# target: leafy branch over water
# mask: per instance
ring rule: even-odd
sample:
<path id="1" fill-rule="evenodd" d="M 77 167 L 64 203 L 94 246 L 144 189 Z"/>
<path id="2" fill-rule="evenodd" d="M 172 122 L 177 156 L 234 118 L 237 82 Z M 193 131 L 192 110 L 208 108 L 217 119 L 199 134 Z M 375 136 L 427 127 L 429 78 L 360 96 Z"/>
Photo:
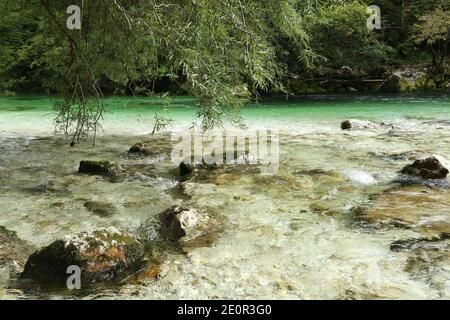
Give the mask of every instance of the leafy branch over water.
<path id="1" fill-rule="evenodd" d="M 233 0 L 220 1 L 194 0 L 97 1 L 89 0 L 83 1 L 82 14 L 83 22 L 81 31 L 63 30 L 62 23 L 66 17 L 64 4 L 52 1 L 40 0 L 53 22 L 43 26 L 49 33 L 51 41 L 58 43 L 58 51 L 52 52 L 59 61 L 55 62 L 54 69 L 60 76 L 60 83 L 56 83 L 55 89 L 63 98 L 56 105 L 57 116 L 56 121 L 57 129 L 72 136 L 72 142 L 76 143 L 91 131 L 97 132 L 104 109 L 102 101 L 103 91 L 120 84 L 127 88 L 136 85 L 155 88 L 155 83 L 166 80 L 199 99 L 197 115 L 201 118 L 202 128 L 206 129 L 222 125 L 224 121 L 230 121 L 234 124 L 241 124 L 239 113 L 240 106 L 260 90 L 282 87 L 280 79 L 285 69 L 277 54 L 280 50 L 280 36 L 293 53 L 302 58 L 306 66 L 314 56 L 308 45 L 308 37 L 303 28 L 301 16 L 303 11 L 298 9 L 302 2 L 291 0 L 265 1 Z M 160 127 L 165 122 L 158 118 L 156 127 Z M 128 94 L 124 91 L 117 94 Z"/>
<path id="2" fill-rule="evenodd" d="M 156 113 L 155 114 L 154 120 L 155 120 L 154 126 L 152 131 L 152 135 L 153 135 L 158 132 L 159 132 L 164 129 L 166 129 L 168 125 L 172 122 L 173 122 L 173 119 L 164 118 Z"/>

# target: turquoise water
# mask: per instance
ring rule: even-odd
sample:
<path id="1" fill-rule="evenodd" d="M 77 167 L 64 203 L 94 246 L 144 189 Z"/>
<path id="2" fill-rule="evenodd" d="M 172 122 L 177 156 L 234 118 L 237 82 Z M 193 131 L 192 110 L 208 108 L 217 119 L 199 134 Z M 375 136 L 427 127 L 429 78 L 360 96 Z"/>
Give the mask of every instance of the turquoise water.
<path id="1" fill-rule="evenodd" d="M 369 120 L 383 122 L 407 120 L 447 119 L 450 114 L 450 98 L 445 96 L 398 97 L 382 96 L 313 96 L 303 98 L 275 99 L 245 106 L 241 112 L 246 124 L 251 127 L 262 127 L 297 130 L 302 130 L 295 124 L 302 123 L 308 126 L 302 129 L 310 128 L 311 123 L 322 124 L 337 123 L 348 118 L 361 118 Z M 175 120 L 173 127 L 186 127 L 191 126 L 193 122 L 199 122 L 196 116 L 195 99 L 189 97 L 165 98 L 144 98 L 128 97 L 126 98 L 110 98 L 105 101 L 106 110 L 104 126 L 106 134 L 115 134 L 120 133 L 131 134 L 148 133 L 154 124 L 153 119 L 155 112 L 167 118 Z M 0 132 L 7 132 L 46 134 L 51 133 L 54 115 L 52 109 L 52 99 L 40 97 L 4 97 L 0 98 Z"/>
<path id="2" fill-rule="evenodd" d="M 212 244 L 198 247 L 186 247 L 180 252 L 169 251 L 161 265 L 159 277 L 85 293 L 81 297 L 89 299 L 119 298 L 170 299 L 411 299 L 450 298 L 450 242 L 444 239 L 427 248 L 426 244 L 395 253 L 390 247 L 393 242 L 438 237 L 443 232 L 450 232 L 450 194 L 447 180 L 436 186 L 418 185 L 404 186 L 395 182 L 399 170 L 414 159 L 407 155 L 420 153 L 438 156 L 444 165 L 450 166 L 450 99 L 446 96 L 397 97 L 393 96 L 311 96 L 297 99 L 275 99 L 244 107 L 242 114 L 248 129 L 273 129 L 280 133 L 279 170 L 270 177 L 248 170 L 214 173 L 204 179 L 183 182 L 183 196 L 178 193 L 177 163 L 164 156 L 129 158 L 126 153 L 134 143 L 146 140 L 155 149 L 170 142 L 170 136 L 161 134 L 150 137 L 155 112 L 175 120 L 168 131 L 181 133 L 189 129 L 195 120 L 195 100 L 186 96 L 173 99 L 111 98 L 106 101 L 107 112 L 96 148 L 87 140 L 73 148 L 68 148 L 67 139 L 53 133 L 51 99 L 39 97 L 0 97 L 0 225 L 17 232 L 19 237 L 39 248 L 67 235 L 112 226 L 119 228 L 137 228 L 141 223 L 175 204 L 186 203 L 215 214 L 221 225 L 221 232 Z M 127 165 L 151 165 L 155 167 L 150 175 L 136 174 L 116 183 L 76 174 L 79 162 L 87 159 L 108 160 Z M 73 298 L 73 294 L 57 292 L 31 294 L 14 287 L 0 286 L 0 298 Z M 87 200 L 110 203 L 117 211 L 112 217 L 98 217 L 82 206 Z M 340 122 L 350 118 L 373 121 L 379 124 L 378 128 L 345 132 L 340 129 Z M 0 284 L 6 278 L 0 267 Z"/>

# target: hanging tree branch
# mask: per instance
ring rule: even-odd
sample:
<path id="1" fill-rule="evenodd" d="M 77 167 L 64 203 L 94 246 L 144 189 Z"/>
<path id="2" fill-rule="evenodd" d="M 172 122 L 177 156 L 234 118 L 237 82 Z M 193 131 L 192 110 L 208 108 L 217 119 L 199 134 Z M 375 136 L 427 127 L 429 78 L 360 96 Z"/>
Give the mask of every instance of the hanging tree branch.
<path id="1" fill-rule="evenodd" d="M 67 29 L 62 25 L 46 0 L 40 0 L 41 5 L 43 6 L 50 17 L 69 43 L 71 58 L 62 79 L 65 87 L 61 93 L 61 99 L 55 103 L 55 110 L 57 114 L 55 120 L 56 130 L 71 136 L 71 146 L 77 143 L 91 131 L 94 131 L 93 146 L 95 143 L 98 129 L 101 128 L 100 122 L 103 118 L 104 109 L 103 98 L 103 94 L 90 64 L 85 55 Z M 71 72 L 74 66 L 76 69 Z"/>

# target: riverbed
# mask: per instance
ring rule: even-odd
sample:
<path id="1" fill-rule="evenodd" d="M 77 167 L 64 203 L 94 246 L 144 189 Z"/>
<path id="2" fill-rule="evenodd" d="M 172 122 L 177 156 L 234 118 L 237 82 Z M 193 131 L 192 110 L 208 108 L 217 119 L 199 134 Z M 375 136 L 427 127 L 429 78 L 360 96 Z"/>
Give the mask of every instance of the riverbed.
<path id="1" fill-rule="evenodd" d="M 68 138 L 53 132 L 52 98 L 19 96 L 0 98 L 0 225 L 17 233 L 18 237 L 39 248 L 67 235 L 107 227 L 135 229 L 172 205 L 185 203 L 205 210 L 216 216 L 221 226 L 213 240 L 204 244 L 165 252 L 164 259 L 152 275 L 80 292 L 25 290 L 14 285 L 13 281 L 0 287 L 0 299 L 30 298 L 147 299 L 450 299 L 450 267 L 449 240 L 442 235 L 450 233 L 450 197 L 446 180 L 432 185 L 422 182 L 406 185 L 398 181 L 398 171 L 414 160 L 414 153 L 436 155 L 444 162 L 450 158 L 450 99 L 446 96 L 421 96 L 409 97 L 387 96 L 312 96 L 294 99 L 273 99 L 245 107 L 241 113 L 248 132 L 270 130 L 279 133 L 279 162 L 275 174 L 267 175 L 244 168 L 229 172 L 217 172 L 202 180 L 186 181 L 180 193 L 180 180 L 176 173 L 179 165 L 168 155 L 130 157 L 128 150 L 136 142 L 147 141 L 156 148 L 171 142 L 170 134 L 186 132 L 196 123 L 194 98 L 180 97 L 166 101 L 150 98 L 111 98 L 106 101 L 107 111 L 95 148 L 89 138 L 71 149 Z M 151 174 L 135 174 L 115 183 L 94 177 L 77 175 L 79 162 L 86 159 L 107 160 L 126 165 L 152 165 Z M 345 119 L 361 119 L 380 124 L 374 129 L 343 131 L 339 125 Z M 107 203 L 114 207 L 114 214 L 107 217 L 94 214 L 85 207 L 87 200 Z M 165 131 L 152 136 L 154 112 L 174 120 Z M 397 250 L 395 243 L 416 244 Z"/>

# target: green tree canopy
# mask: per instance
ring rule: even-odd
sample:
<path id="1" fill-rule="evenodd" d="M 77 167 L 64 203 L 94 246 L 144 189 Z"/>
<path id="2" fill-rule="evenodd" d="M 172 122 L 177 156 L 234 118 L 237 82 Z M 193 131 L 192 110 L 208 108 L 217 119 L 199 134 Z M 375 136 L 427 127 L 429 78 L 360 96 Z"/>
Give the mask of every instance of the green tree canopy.
<path id="1" fill-rule="evenodd" d="M 337 68 L 344 66 L 349 66 L 366 70 L 370 70 L 380 65 L 385 65 L 390 51 L 389 47 L 380 42 L 376 33 L 367 28 L 367 20 L 369 16 L 367 5 L 357 1 L 328 1 L 318 8 L 317 15 L 308 17 L 308 21 L 307 28 L 310 34 L 314 35 L 311 42 L 311 46 L 316 53 L 326 58 L 328 65 Z"/>
<path id="2" fill-rule="evenodd" d="M 420 44 L 425 44 L 432 53 L 433 61 L 432 59 L 433 66 L 437 71 L 442 73 L 445 60 L 449 53 L 450 39 L 450 11 L 445 10 L 442 8 L 438 8 L 430 13 L 424 15 L 419 18 L 419 22 L 416 27 L 416 31 L 417 33 L 415 37 L 416 42 Z"/>
<path id="3" fill-rule="evenodd" d="M 40 25 L 51 46 L 40 61 L 57 76 L 49 87 L 62 93 L 66 99 L 58 105 L 60 116 L 57 121 L 66 131 L 75 130 L 77 140 L 83 133 L 96 126 L 103 108 L 97 104 L 104 88 L 111 82 L 117 87 L 134 89 L 140 85 L 154 83 L 162 78 L 167 78 L 176 83 L 187 92 L 199 98 L 198 114 L 201 118 L 203 127 L 208 128 L 220 125 L 223 119 L 238 121 L 237 112 L 240 105 L 249 99 L 252 93 L 272 87 L 281 87 L 280 76 L 286 68 L 279 56 L 281 37 L 301 62 L 307 66 L 314 57 L 308 43 L 309 38 L 304 29 L 302 16 L 305 8 L 303 2 L 298 0 L 232 0 L 220 1 L 198 0 L 151 0 L 133 1 L 85 0 L 83 4 L 83 25 L 81 31 L 68 31 L 65 27 L 67 1 L 55 1 L 41 0 L 37 10 L 44 8 L 51 22 Z M 35 38 L 34 43 L 41 43 L 43 39 Z"/>

